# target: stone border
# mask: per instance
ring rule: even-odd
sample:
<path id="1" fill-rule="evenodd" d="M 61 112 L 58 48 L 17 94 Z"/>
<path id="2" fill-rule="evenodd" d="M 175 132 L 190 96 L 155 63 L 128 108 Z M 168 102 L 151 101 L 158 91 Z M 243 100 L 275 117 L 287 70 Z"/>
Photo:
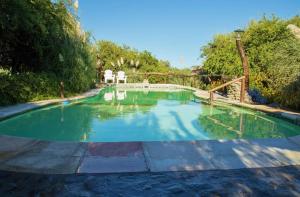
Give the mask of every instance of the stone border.
<path id="1" fill-rule="evenodd" d="M 141 89 L 145 90 L 150 89 L 150 90 L 155 89 L 159 90 L 163 89 L 168 90 L 180 89 L 184 89 L 196 91 L 198 89 L 194 88 L 175 84 L 157 84 L 139 83 L 129 83 L 125 84 L 116 84 L 116 87 L 122 89 Z"/>
<path id="2" fill-rule="evenodd" d="M 0 121 L 4 119 L 6 119 L 16 115 L 21 114 L 26 112 L 44 107 L 50 105 L 55 104 L 66 101 L 74 101 L 94 96 L 98 94 L 101 89 L 99 88 L 95 89 L 93 89 L 81 95 L 63 99 L 54 99 L 39 101 L 35 102 L 31 102 L 20 104 L 15 105 L 6 107 L 0 107 Z"/>
<path id="3" fill-rule="evenodd" d="M 3 136 L 0 136 L 0 170 L 9 171 L 48 174 L 74 174 L 97 173 L 157 172 L 176 171 L 222 170 L 233 169 L 275 167 L 294 165 L 300 165 L 300 136 L 278 139 L 236 140 L 181 141 L 159 142 L 124 142 L 94 143 L 70 142 L 46 141 L 8 136 Z"/>
<path id="4" fill-rule="evenodd" d="M 182 141 L 166 142 L 130 142 L 108 143 L 97 143 L 47 141 L 2 135 L 0 138 L 0 170 L 23 172 L 51 174 L 113 173 L 130 172 L 149 172 L 182 171 L 229 169 L 253 168 L 264 167 L 276 167 L 292 165 L 300 165 L 300 136 L 277 139 L 235 140 Z M 75 100 L 92 96 L 97 95 L 100 89 L 95 89 L 81 96 L 75 97 L 68 99 L 58 99 L 24 104 L 0 109 L 0 118 L 6 118 L 16 114 L 48 105 L 67 100 Z M 206 91 L 198 90 L 184 86 L 164 84 L 151 85 L 147 88 L 154 89 L 162 88 L 187 89 L 194 90 L 197 97 L 204 98 L 208 94 Z M 128 84 L 117 86 L 124 88 L 144 88 L 143 84 Z M 245 107 L 249 105 L 240 105 L 237 103 L 224 101 L 230 104 Z M 221 96 L 216 97 L 223 102 Z M 256 107 L 252 109 L 261 110 Z"/>

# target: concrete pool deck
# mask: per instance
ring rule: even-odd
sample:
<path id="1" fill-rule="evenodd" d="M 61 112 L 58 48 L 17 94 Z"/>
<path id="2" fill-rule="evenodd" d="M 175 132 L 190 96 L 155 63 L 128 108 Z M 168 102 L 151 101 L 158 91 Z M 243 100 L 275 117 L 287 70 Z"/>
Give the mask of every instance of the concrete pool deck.
<path id="1" fill-rule="evenodd" d="M 66 142 L 36 140 L 27 138 L 0 135 L 0 170 L 37 173 L 54 174 L 110 173 L 133 172 L 154 172 L 177 171 L 194 171 L 205 170 L 255 168 L 272 167 L 279 167 L 293 165 L 300 165 L 300 136 L 278 139 L 236 140 L 187 141 L 173 142 L 134 142 L 100 143 Z M 11 116 L 44 106 L 67 100 L 74 100 L 89 97 L 98 94 L 99 89 L 95 89 L 82 95 L 68 99 L 58 99 L 22 104 L 4 108 L 0 108 L 0 119 L 6 118 Z M 236 102 L 223 100 L 223 102 L 240 106 L 278 114 L 297 123 L 300 119 L 300 115 L 297 113 L 265 106 L 245 104 L 240 104 Z M 205 91 L 178 85 L 160 84 L 158 85 L 148 85 L 147 88 L 169 88 L 178 89 L 182 88 L 195 90 L 195 95 L 201 98 L 205 98 L 209 94 Z M 120 85 L 121 88 L 143 88 L 145 84 L 128 84 L 126 85 Z M 217 99 L 222 101 L 222 97 L 218 95 Z"/>

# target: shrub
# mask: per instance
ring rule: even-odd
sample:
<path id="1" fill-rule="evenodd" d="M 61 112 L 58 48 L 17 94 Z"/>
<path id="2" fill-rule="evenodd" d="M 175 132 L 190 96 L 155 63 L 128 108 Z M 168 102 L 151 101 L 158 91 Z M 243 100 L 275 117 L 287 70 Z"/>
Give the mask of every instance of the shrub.
<path id="1" fill-rule="evenodd" d="M 16 103 L 20 103 L 29 101 L 52 98 L 59 96 L 59 80 L 53 75 L 45 74 L 25 73 L 20 74 L 8 75 L 0 74 L 0 105 L 7 105 Z"/>

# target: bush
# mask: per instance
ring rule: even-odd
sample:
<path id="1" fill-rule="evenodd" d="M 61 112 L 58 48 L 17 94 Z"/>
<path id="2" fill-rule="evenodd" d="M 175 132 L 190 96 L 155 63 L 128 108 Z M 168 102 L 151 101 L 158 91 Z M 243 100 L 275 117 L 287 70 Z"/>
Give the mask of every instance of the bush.
<path id="1" fill-rule="evenodd" d="M 268 70 L 269 81 L 270 81 L 268 88 L 269 88 L 268 95 L 269 93 L 269 97 L 272 97 L 274 102 L 277 102 L 285 106 L 290 107 L 296 109 L 300 109 L 300 41 L 295 39 L 296 40 L 291 40 L 282 45 L 278 46 L 273 59 L 271 62 L 272 64 Z"/>
<path id="2" fill-rule="evenodd" d="M 20 74 L 11 75 L 4 74 L 0 74 L 0 105 L 10 105 L 10 104 L 26 102 L 31 101 L 51 98 L 59 96 L 59 80 L 53 75 L 45 74 L 25 73 Z"/>

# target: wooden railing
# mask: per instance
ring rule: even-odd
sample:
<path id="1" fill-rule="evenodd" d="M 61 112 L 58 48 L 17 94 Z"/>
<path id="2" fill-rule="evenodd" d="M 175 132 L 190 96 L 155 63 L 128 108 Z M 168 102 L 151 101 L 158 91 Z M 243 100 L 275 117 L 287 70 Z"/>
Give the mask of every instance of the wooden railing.
<path id="1" fill-rule="evenodd" d="M 241 76 L 243 77 L 240 77 L 226 83 L 212 89 L 208 91 L 210 95 L 210 102 L 212 103 L 214 99 L 214 92 L 220 89 L 232 84 L 236 82 L 241 81 L 240 99 L 240 102 L 243 103 L 245 98 L 245 76 Z"/>

